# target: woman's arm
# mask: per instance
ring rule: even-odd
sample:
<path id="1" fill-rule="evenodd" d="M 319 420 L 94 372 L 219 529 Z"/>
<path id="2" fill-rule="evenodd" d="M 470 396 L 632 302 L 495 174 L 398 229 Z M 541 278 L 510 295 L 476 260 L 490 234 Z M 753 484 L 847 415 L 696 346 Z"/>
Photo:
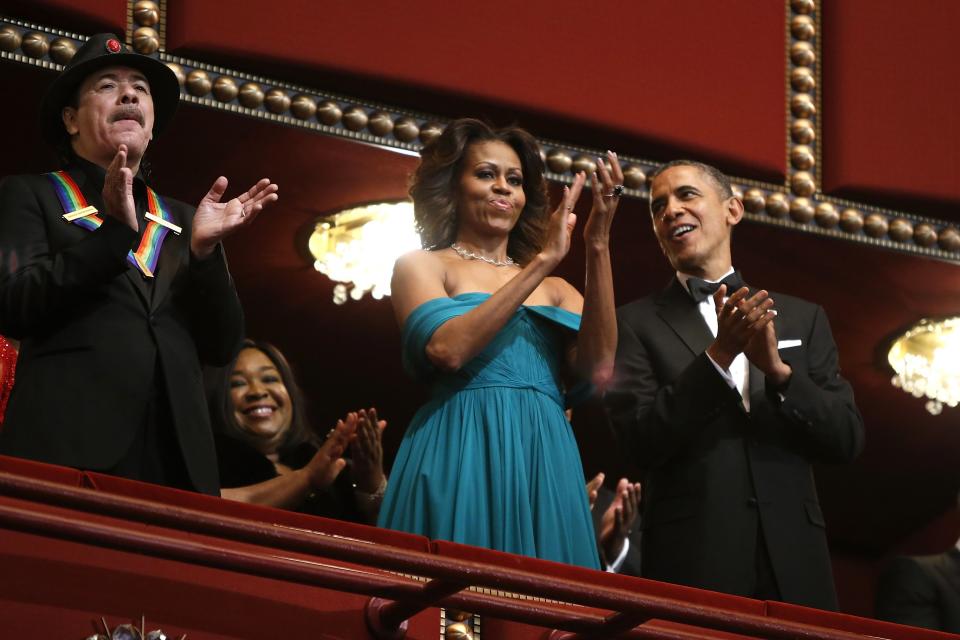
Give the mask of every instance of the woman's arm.
<path id="1" fill-rule="evenodd" d="M 456 371 L 482 351 L 509 320 L 519 307 L 555 268 L 569 250 L 571 232 L 577 217 L 571 212 L 585 181 L 583 173 L 577 175 L 572 186 L 564 189 L 564 196 L 560 205 L 551 216 L 544 248 L 513 278 L 482 303 L 464 315 L 452 318 L 435 331 L 426 348 L 426 355 L 433 364 L 443 370 Z M 427 300 L 448 296 L 443 285 L 444 275 L 439 258 L 422 251 L 408 254 L 398 261 L 393 274 L 391 295 L 399 323 L 402 327 L 409 313 Z"/>
<path id="2" fill-rule="evenodd" d="M 578 374 L 592 381 L 597 390 L 604 391 L 612 379 L 617 340 L 617 328 L 610 253 L 609 248 L 610 229 L 620 198 L 613 189 L 623 183 L 623 175 L 615 153 L 608 151 L 609 167 L 598 157 L 598 171 L 591 176 L 593 204 L 584 232 L 586 251 L 585 295 L 581 298 L 574 288 L 564 281 L 559 282 L 560 306 L 575 312 L 583 312 L 572 365 Z"/>
<path id="3" fill-rule="evenodd" d="M 356 431 L 358 418 L 357 413 L 349 413 L 346 420 L 340 420 L 334 430 L 307 465 L 302 468 L 259 483 L 233 488 L 221 488 L 221 497 L 231 500 L 285 509 L 297 509 L 312 491 L 323 489 L 331 485 L 346 465 L 342 455 Z"/>

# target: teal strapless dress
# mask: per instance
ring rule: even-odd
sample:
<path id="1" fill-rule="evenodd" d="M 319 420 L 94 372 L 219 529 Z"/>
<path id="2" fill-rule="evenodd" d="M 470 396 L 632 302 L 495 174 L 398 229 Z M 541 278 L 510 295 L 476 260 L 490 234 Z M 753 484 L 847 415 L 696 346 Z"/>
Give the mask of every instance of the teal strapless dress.
<path id="1" fill-rule="evenodd" d="M 393 466 L 378 522 L 380 526 L 441 539 L 592 568 L 599 568 L 596 541 L 586 495 L 580 457 L 570 424 L 566 418 L 558 373 L 567 337 L 579 329 L 580 315 L 550 306 L 521 307 L 479 356 L 455 373 L 440 372 L 426 359 L 425 348 L 435 330 L 450 319 L 470 311 L 490 296 L 484 293 L 467 293 L 451 298 L 429 300 L 409 315 L 402 334 L 404 367 L 417 378 L 432 385 L 432 399 L 417 412 L 407 430 Z"/>

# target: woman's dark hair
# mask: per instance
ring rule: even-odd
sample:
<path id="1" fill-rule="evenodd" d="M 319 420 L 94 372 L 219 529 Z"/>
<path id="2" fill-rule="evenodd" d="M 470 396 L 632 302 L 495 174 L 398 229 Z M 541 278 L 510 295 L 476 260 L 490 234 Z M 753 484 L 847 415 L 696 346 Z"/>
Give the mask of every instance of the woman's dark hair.
<path id="1" fill-rule="evenodd" d="M 306 442 L 319 446 L 319 438 L 308 426 L 305 413 L 305 402 L 303 394 L 297 383 L 291 366 L 283 354 L 274 346 L 267 342 L 245 339 L 236 356 L 230 364 L 207 377 L 207 390 L 208 404 L 214 429 L 225 435 L 249 442 L 251 437 L 237 423 L 230 391 L 230 381 L 241 351 L 248 349 L 256 349 L 265 355 L 278 370 L 291 402 L 291 425 L 279 447 L 279 451 L 291 450 Z"/>
<path id="2" fill-rule="evenodd" d="M 543 236 L 549 214 L 544 166 L 539 145 L 531 134 L 519 128 L 494 129 L 482 121 L 466 118 L 451 122 L 437 139 L 425 146 L 421 152 L 422 160 L 413 176 L 409 193 L 414 203 L 415 220 L 423 247 L 427 249 L 440 249 L 448 247 L 455 241 L 459 222 L 456 210 L 460 179 L 467 150 L 474 143 L 490 141 L 503 142 L 512 148 L 520 159 L 526 204 L 509 237 L 507 254 L 521 264 L 527 263 L 542 247 Z"/>

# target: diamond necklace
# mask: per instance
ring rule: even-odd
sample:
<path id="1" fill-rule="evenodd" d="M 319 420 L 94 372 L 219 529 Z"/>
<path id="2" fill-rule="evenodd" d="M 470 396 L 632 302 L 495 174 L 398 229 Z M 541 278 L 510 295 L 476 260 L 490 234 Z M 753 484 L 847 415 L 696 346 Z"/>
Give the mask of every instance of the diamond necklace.
<path id="1" fill-rule="evenodd" d="M 508 255 L 504 261 L 502 261 L 490 258 L 471 252 L 456 242 L 450 245 L 450 248 L 454 250 L 457 255 L 463 259 L 468 260 L 477 260 L 499 267 L 513 266 L 517 263 Z"/>

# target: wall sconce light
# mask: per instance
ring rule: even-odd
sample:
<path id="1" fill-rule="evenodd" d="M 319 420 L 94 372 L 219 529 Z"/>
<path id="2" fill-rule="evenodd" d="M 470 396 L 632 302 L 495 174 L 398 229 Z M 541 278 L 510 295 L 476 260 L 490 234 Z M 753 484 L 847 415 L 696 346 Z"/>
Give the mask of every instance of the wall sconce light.
<path id="1" fill-rule="evenodd" d="M 342 306 L 348 299 L 360 300 L 367 291 L 376 300 L 390 294 L 390 282 L 395 261 L 402 254 L 421 247 L 419 236 L 415 229 L 412 203 L 407 202 L 380 203 L 348 209 L 326 217 L 318 221 L 308 241 L 308 248 L 315 260 L 314 268 L 335 282 L 333 302 Z"/>
<path id="2" fill-rule="evenodd" d="M 960 401 L 960 317 L 952 317 L 944 319 L 923 319 L 894 341 L 888 354 L 888 361 L 896 373 L 891 382 L 896 387 L 900 388 L 918 398 L 927 397 L 926 409 L 933 415 L 941 414 L 944 405 L 955 408 Z"/>

